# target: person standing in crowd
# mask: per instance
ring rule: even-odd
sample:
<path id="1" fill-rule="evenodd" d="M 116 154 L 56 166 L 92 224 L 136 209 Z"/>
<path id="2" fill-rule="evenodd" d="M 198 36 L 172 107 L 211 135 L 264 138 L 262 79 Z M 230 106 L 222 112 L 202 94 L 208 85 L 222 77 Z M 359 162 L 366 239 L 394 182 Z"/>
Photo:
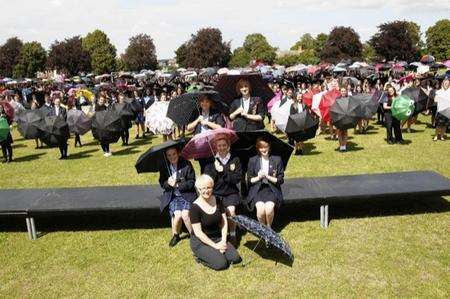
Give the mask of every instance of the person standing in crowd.
<path id="1" fill-rule="evenodd" d="M 172 237 L 169 243 L 170 248 L 174 246 L 181 240 L 180 235 L 183 221 L 190 235 L 192 231 L 192 228 L 189 216 L 189 211 L 191 208 L 191 203 L 196 199 L 196 194 L 194 186 L 195 182 L 195 173 L 191 163 L 180 156 L 179 148 L 175 147 L 171 147 L 165 151 L 165 165 L 160 171 L 159 182 L 164 191 L 161 199 L 160 208 L 161 212 L 168 207 L 171 219 L 172 231 Z"/>
<path id="2" fill-rule="evenodd" d="M 240 79 L 236 85 L 236 89 L 242 96 L 242 98 L 234 100 L 231 105 L 230 110 L 230 119 L 234 121 L 233 126 L 236 131 L 249 131 L 260 130 L 264 128 L 264 124 L 263 122 L 265 113 L 265 109 L 263 101 L 259 98 L 255 97 L 251 97 L 251 86 L 249 81 L 244 79 Z"/>
<path id="3" fill-rule="evenodd" d="M 256 212 L 259 222 L 271 228 L 275 214 L 275 207 L 279 206 L 283 200 L 281 186 L 284 182 L 284 170 L 282 161 L 280 157 L 275 155 L 270 155 L 270 143 L 261 137 L 256 140 L 256 149 L 258 154 L 250 159 L 248 163 L 247 177 L 249 189 L 248 196 L 245 202 L 249 205 L 250 209 L 256 208 Z"/>
<path id="4" fill-rule="evenodd" d="M 237 184 L 240 183 L 242 174 L 240 158 L 230 153 L 230 140 L 224 136 L 220 136 L 214 139 L 214 146 L 216 154 L 214 161 L 206 166 L 204 173 L 213 178 L 214 182 L 214 195 L 226 212 L 227 216 L 235 216 L 237 207 L 241 202 L 239 191 Z M 233 222 L 229 222 L 229 228 L 230 242 L 236 245 L 236 226 Z"/>
<path id="5" fill-rule="evenodd" d="M 387 95 L 384 100 L 383 104 L 383 108 L 385 117 L 385 124 L 387 132 L 387 140 L 388 144 L 400 143 L 404 143 L 403 139 L 399 120 L 392 116 L 391 108 L 393 104 L 394 98 L 397 97 L 397 93 L 395 89 L 391 84 L 386 86 Z M 395 140 L 394 138 L 395 135 Z"/>
<path id="6" fill-rule="evenodd" d="M 42 112 L 43 116 L 46 116 L 51 114 L 53 110 L 52 100 L 49 94 L 47 93 L 45 93 L 44 98 L 44 103 L 41 108 L 40 106 L 40 111 Z"/>
<path id="7" fill-rule="evenodd" d="M 134 92 L 134 101 L 138 102 L 137 103 L 140 108 L 137 112 L 135 121 L 136 125 L 136 134 L 135 139 L 139 139 L 140 137 L 140 129 L 142 132 L 142 138 L 146 138 L 145 131 L 145 125 L 144 127 L 145 122 L 144 113 L 145 107 L 145 103 L 144 98 L 140 97 L 139 93 L 136 89 Z"/>
<path id="8" fill-rule="evenodd" d="M 127 117 L 122 117 L 121 119 L 122 125 L 122 129 L 123 129 L 121 133 L 122 145 L 128 145 L 129 143 L 129 128 L 133 127 L 132 126 L 131 119 L 130 119 Z M 125 96 L 121 91 L 118 96 L 118 103 L 120 104 L 124 104 L 125 102 Z"/>
<path id="9" fill-rule="evenodd" d="M 348 131 L 347 129 L 336 129 L 339 143 L 339 151 L 341 152 L 345 152 L 347 151 Z M 347 88 L 343 87 L 341 87 L 340 90 L 341 95 L 335 100 L 338 101 L 339 101 L 340 98 L 344 98 L 348 96 L 348 92 Z"/>
<path id="10" fill-rule="evenodd" d="M 100 94 L 98 100 L 96 101 L 95 108 L 95 112 L 103 111 L 107 110 L 107 107 L 105 103 L 106 100 L 103 94 Z M 110 150 L 110 146 L 108 142 L 105 142 L 100 140 L 101 147 L 104 154 L 104 157 L 110 157 L 112 154 Z"/>
<path id="11" fill-rule="evenodd" d="M 306 110 L 307 106 L 303 104 L 302 95 L 299 91 L 294 98 L 290 108 L 290 115 L 295 115 L 300 113 Z M 295 140 L 295 138 L 289 137 L 289 144 L 293 145 L 295 149 L 295 155 L 303 155 L 303 151 L 304 145 L 302 141 L 300 140 Z"/>
<path id="12" fill-rule="evenodd" d="M 39 109 L 39 104 L 36 99 L 36 96 L 34 95 L 32 96 L 31 107 L 30 105 L 31 110 L 35 110 Z M 43 143 L 42 142 L 39 138 L 35 138 L 35 142 L 36 146 L 35 149 L 39 149 L 43 147 Z"/>
<path id="13" fill-rule="evenodd" d="M 234 246 L 229 242 L 227 242 L 227 237 L 228 221 L 225 210 L 213 194 L 214 182 L 212 178 L 206 174 L 202 174 L 194 183 L 199 195 L 192 205 L 190 212 L 190 220 L 192 224 L 193 232 L 190 241 L 190 246 L 196 260 L 209 268 L 216 270 L 223 270 L 228 268 L 230 264 L 239 264 L 242 260 Z"/>
<path id="14" fill-rule="evenodd" d="M 12 136 L 10 131 L 7 136 L 4 140 L 0 141 L 0 145 L 2 150 L 3 158 L 3 163 L 9 163 L 13 161 L 13 152 L 12 145 L 13 141 Z M 0 105 L 0 119 L 6 119 L 8 125 L 11 125 L 11 121 L 8 118 L 6 114 L 2 105 Z"/>
<path id="15" fill-rule="evenodd" d="M 435 100 L 437 104 L 437 111 L 440 111 L 442 107 L 450 107 L 450 79 L 446 78 L 442 83 L 442 87 L 436 93 Z M 435 141 L 440 140 L 444 141 L 445 137 L 446 129 L 449 123 L 449 119 L 440 113 L 438 112 L 437 113 L 435 121 L 436 125 L 436 134 L 433 140 Z"/>
<path id="16" fill-rule="evenodd" d="M 61 106 L 61 101 L 59 93 L 54 99 L 54 105 L 50 115 L 53 116 L 59 117 L 65 121 L 67 120 L 67 112 L 65 108 Z M 59 141 L 59 145 L 58 145 L 60 152 L 61 155 L 60 160 L 68 158 L 67 157 L 67 153 L 68 147 L 67 140 L 68 139 L 64 138 L 60 140 Z"/>

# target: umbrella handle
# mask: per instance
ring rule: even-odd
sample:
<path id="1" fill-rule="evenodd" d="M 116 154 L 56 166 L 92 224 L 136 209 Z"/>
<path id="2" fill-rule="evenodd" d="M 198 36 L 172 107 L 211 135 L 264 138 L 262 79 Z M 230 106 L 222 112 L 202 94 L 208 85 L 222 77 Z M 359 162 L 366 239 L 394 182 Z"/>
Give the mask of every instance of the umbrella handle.
<path id="1" fill-rule="evenodd" d="M 242 267 L 244 267 L 250 264 L 251 262 L 255 260 L 255 258 L 252 259 L 245 263 L 242 263 Z M 259 238 L 259 239 L 257 243 L 253 249 L 252 250 L 254 253 L 256 249 L 260 242 L 261 242 L 262 238 Z"/>

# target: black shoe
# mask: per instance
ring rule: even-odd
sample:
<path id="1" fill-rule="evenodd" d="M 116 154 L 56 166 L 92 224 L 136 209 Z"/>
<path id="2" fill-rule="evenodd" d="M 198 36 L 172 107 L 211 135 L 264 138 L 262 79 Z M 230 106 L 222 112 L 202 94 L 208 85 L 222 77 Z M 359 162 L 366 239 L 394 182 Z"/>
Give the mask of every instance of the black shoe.
<path id="1" fill-rule="evenodd" d="M 387 143 L 391 145 L 395 144 L 394 143 L 394 141 L 390 140 L 388 140 Z"/>
<path id="2" fill-rule="evenodd" d="M 396 142 L 400 144 L 403 145 L 407 143 L 403 140 L 400 140 Z"/>
<path id="3" fill-rule="evenodd" d="M 178 234 L 175 234 L 170 241 L 169 244 L 170 247 L 173 247 L 181 240 Z"/>

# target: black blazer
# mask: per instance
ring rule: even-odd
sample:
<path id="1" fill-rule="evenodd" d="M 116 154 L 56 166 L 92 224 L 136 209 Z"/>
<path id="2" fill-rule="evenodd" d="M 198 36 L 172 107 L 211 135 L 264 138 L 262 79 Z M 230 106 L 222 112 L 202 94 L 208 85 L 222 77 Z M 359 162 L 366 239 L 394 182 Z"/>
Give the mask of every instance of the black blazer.
<path id="1" fill-rule="evenodd" d="M 251 97 L 249 107 L 248 114 L 255 115 L 260 115 L 263 119 L 260 121 L 253 121 L 245 118 L 240 115 L 235 118 L 233 122 L 233 126 L 234 130 L 239 131 L 252 131 L 257 130 L 264 129 L 264 122 L 263 124 L 266 109 L 265 108 L 264 103 L 260 98 L 256 97 Z M 236 99 L 232 102 L 230 109 L 230 114 L 237 110 L 240 107 L 242 107 L 242 98 Z"/>
<path id="2" fill-rule="evenodd" d="M 60 112 L 59 117 L 61 117 L 65 120 L 67 120 L 67 110 L 63 107 L 59 107 Z M 56 116 L 56 110 L 54 106 L 53 106 L 51 111 L 49 115 L 54 116 Z"/>
<path id="3" fill-rule="evenodd" d="M 298 109 L 293 105 L 295 104 L 291 104 L 290 111 L 290 115 L 294 115 L 300 113 Z M 301 104 L 303 109 L 303 111 L 308 110 L 310 109 L 304 104 Z"/>
<path id="4" fill-rule="evenodd" d="M 180 156 L 177 166 L 177 170 L 176 181 L 178 185 L 178 189 L 185 200 L 192 202 L 197 198 L 197 194 L 195 190 L 195 173 L 191 162 L 184 159 Z M 168 206 L 172 198 L 175 189 L 168 184 L 168 180 L 170 176 L 169 171 L 170 170 L 162 168 L 160 172 L 159 182 L 164 191 L 160 199 L 160 208 L 161 212 Z"/>
<path id="5" fill-rule="evenodd" d="M 53 105 L 48 106 L 44 103 L 39 109 L 43 114 L 44 116 L 48 116 L 52 114 L 53 109 Z"/>
<path id="6" fill-rule="evenodd" d="M 222 172 L 218 172 L 215 168 L 214 162 L 209 164 L 205 168 L 204 173 L 210 175 L 214 180 L 214 194 L 220 196 L 226 196 L 231 194 L 240 193 L 237 184 L 241 182 L 242 170 L 241 165 L 239 157 L 234 156 L 232 155 L 229 160 L 225 165 L 218 160 L 224 169 Z"/>
<path id="7" fill-rule="evenodd" d="M 212 110 L 211 109 L 208 119 L 208 121 L 212 122 L 223 127 L 225 126 L 225 121 L 223 117 L 219 112 Z M 194 135 L 199 134 L 201 131 L 201 123 L 197 124 L 194 131 Z"/>
<path id="8" fill-rule="evenodd" d="M 267 182 L 279 203 L 283 200 L 281 186 L 284 182 L 284 169 L 282 161 L 279 156 L 269 156 L 269 175 L 273 176 L 277 178 L 277 182 L 278 183 L 274 184 L 267 180 Z M 245 202 L 253 204 L 258 192 L 262 185 L 262 181 L 261 180 L 253 184 L 251 183 L 251 179 L 257 176 L 261 168 L 261 159 L 259 155 L 250 158 L 248 163 L 247 178 L 247 183 L 249 187 L 248 196 Z"/>

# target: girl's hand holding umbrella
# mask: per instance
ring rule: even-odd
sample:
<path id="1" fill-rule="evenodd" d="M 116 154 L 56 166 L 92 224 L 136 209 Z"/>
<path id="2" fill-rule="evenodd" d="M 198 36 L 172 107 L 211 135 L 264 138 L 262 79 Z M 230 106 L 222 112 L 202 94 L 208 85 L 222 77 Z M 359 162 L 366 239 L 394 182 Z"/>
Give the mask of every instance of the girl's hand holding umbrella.
<path id="1" fill-rule="evenodd" d="M 215 160 L 217 161 L 214 162 L 215 168 L 218 172 L 223 172 L 224 169 L 222 165 L 220 165 L 219 161 Z"/>

